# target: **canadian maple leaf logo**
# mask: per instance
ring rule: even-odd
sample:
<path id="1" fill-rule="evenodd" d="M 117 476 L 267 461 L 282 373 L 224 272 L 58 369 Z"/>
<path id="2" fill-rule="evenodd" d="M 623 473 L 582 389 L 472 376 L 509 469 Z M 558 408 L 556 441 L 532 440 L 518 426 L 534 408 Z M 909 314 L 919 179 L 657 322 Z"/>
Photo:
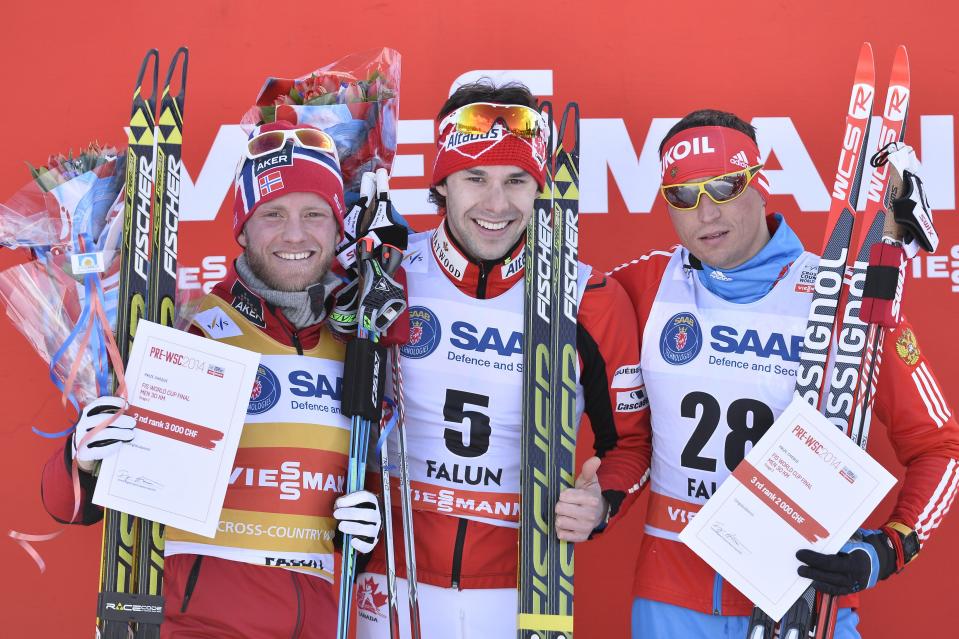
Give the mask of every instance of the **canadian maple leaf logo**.
<path id="1" fill-rule="evenodd" d="M 383 607 L 387 602 L 388 598 L 386 594 L 380 592 L 378 584 L 371 578 L 367 578 L 359 583 L 357 595 L 357 606 L 359 610 L 363 610 L 370 613 L 385 616 L 379 609 Z"/>

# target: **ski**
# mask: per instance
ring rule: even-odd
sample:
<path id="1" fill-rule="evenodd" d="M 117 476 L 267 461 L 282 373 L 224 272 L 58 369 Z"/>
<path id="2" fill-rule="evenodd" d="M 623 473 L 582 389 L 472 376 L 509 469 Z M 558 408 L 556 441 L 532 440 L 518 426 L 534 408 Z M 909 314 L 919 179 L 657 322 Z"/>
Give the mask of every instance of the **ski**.
<path id="1" fill-rule="evenodd" d="M 188 50 L 182 46 L 174 55 L 165 78 L 156 120 L 157 133 L 155 191 L 149 292 L 148 320 L 173 328 L 175 322 L 175 299 L 177 283 L 178 224 L 179 220 L 183 117 L 188 61 Z M 135 590 L 138 595 L 152 598 L 162 610 L 162 587 L 164 548 L 162 524 L 140 519 L 139 528 Z M 159 624 L 142 621 L 137 624 L 135 639 L 159 639 Z M 180 70 L 179 91 L 174 94 L 170 88 L 178 66 Z"/>
<path id="2" fill-rule="evenodd" d="M 904 256 L 900 242 L 884 236 L 887 219 L 886 194 L 889 176 L 889 164 L 882 164 L 874 168 L 867 191 L 867 203 L 860 231 L 858 253 L 849 274 L 848 293 L 837 341 L 837 348 L 829 395 L 824 407 L 824 415 L 851 437 L 856 444 L 865 450 L 871 421 L 872 391 L 878 379 L 884 332 L 878 321 L 863 306 L 866 301 L 866 291 L 874 288 L 870 279 L 875 277 L 874 249 L 887 242 L 892 249 L 898 243 L 899 254 Z M 896 50 L 882 115 L 878 150 L 903 139 L 910 94 L 910 74 L 907 51 L 903 45 Z M 815 639 L 829 639 L 833 637 L 840 598 L 822 593 L 815 616 Z M 894 291 L 901 295 L 901 271 Z M 905 259 L 897 259 L 896 272 L 905 266 Z M 895 326 L 898 316 L 890 324 Z"/>
<path id="3" fill-rule="evenodd" d="M 154 185 L 155 110 L 157 97 L 159 55 L 157 49 L 151 49 L 144 58 L 135 85 L 131 118 L 129 123 L 120 272 L 116 338 L 121 360 L 126 364 L 139 321 L 146 314 L 149 280 L 149 258 L 152 196 Z M 137 525 L 136 518 L 126 513 L 105 509 L 98 604 L 98 636 L 104 639 L 127 639 L 130 624 L 135 619 L 122 611 L 135 601 L 135 556 Z M 146 74 L 152 64 L 152 83 Z M 149 97 L 144 96 L 144 89 L 149 89 Z"/>
<path id="4" fill-rule="evenodd" d="M 126 363 L 139 321 L 144 318 L 169 326 L 174 326 L 181 163 L 182 125 L 188 53 L 181 46 L 169 66 L 157 112 L 159 54 L 155 48 L 146 54 L 137 79 L 128 136 L 127 168 L 117 328 L 117 340 L 122 360 Z M 162 617 L 163 525 L 107 509 L 104 514 L 104 534 L 98 614 L 100 636 L 107 638 L 127 638 L 132 625 L 136 639 L 158 639 Z M 152 63 L 153 73 L 149 99 L 142 96 L 144 76 Z M 178 65 L 181 70 L 180 87 L 177 95 L 171 94 L 171 83 Z"/>
<path id="5" fill-rule="evenodd" d="M 553 514 L 549 506 L 549 471 L 551 460 L 551 419 L 552 415 L 550 337 L 554 296 L 552 292 L 553 248 L 553 112 L 551 103 L 543 102 L 539 108 L 548 121 L 549 133 L 546 151 L 546 171 L 544 188 L 534 202 L 533 216 L 528 225 L 524 252 L 525 288 L 523 350 L 523 388 L 522 393 L 520 536 L 518 575 L 518 639 L 545 638 L 545 624 L 554 598 L 550 589 L 549 544 Z"/>
<path id="6" fill-rule="evenodd" d="M 862 45 L 858 57 L 854 81 L 848 106 L 839 161 L 833 188 L 824 241 L 799 362 L 795 395 L 820 410 L 823 386 L 828 369 L 827 365 L 838 315 L 840 298 L 846 270 L 865 158 L 864 150 L 870 127 L 875 86 L 875 68 L 872 46 L 867 42 Z M 787 612 L 779 626 L 782 639 L 797 639 L 808 636 L 813 594 L 811 588 Z M 776 622 L 758 608 L 754 608 L 747 636 L 751 639 L 772 639 Z"/>
<path id="7" fill-rule="evenodd" d="M 528 228 L 525 253 L 526 279 L 526 300 L 524 326 L 523 448 L 521 470 L 521 495 L 518 636 L 522 639 L 543 638 L 570 639 L 573 632 L 573 545 L 557 539 L 553 514 L 561 489 L 574 486 L 575 471 L 577 359 L 576 340 L 578 293 L 579 106 L 572 102 L 565 108 L 555 143 L 551 135 L 547 147 L 548 167 L 545 187 L 534 203 L 534 215 Z M 552 105 L 544 103 L 540 110 L 547 115 L 552 134 Z"/>
<path id="8" fill-rule="evenodd" d="M 579 298 L 578 291 L 579 135 L 579 105 L 571 102 L 565 108 L 558 133 L 553 171 L 553 284 L 554 301 L 551 307 L 551 354 L 553 358 L 550 395 L 552 399 L 551 440 L 553 448 L 549 470 L 549 491 L 550 522 L 555 519 L 553 512 L 562 490 L 574 487 L 577 420 L 576 399 L 577 395 L 578 365 L 576 336 Z M 550 588 L 553 599 L 549 610 L 554 617 L 554 626 L 546 636 L 552 639 L 573 639 L 574 545 L 570 542 L 558 540 L 552 524 L 549 549 L 551 578 Z"/>

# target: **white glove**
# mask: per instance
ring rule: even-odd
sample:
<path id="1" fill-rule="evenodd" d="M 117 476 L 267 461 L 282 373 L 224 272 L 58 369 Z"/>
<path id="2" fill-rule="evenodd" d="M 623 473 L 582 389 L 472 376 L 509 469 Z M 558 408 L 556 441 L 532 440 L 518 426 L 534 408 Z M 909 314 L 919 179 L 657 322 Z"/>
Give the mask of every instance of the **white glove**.
<path id="1" fill-rule="evenodd" d="M 333 516 L 338 522 L 337 528 L 341 533 L 352 535 L 350 544 L 355 551 L 364 554 L 369 553 L 375 546 L 381 526 L 381 516 L 379 502 L 376 496 L 369 491 L 361 490 L 341 496 L 335 501 Z"/>
<path id="2" fill-rule="evenodd" d="M 911 146 L 901 143 L 892 143 L 882 150 L 893 170 L 890 180 L 890 194 L 895 221 L 904 231 L 904 248 L 907 258 L 912 258 L 922 249 L 931 253 L 935 251 L 939 243 L 939 237 L 933 225 L 933 215 L 923 185 L 922 168 Z"/>
<path id="3" fill-rule="evenodd" d="M 99 425 L 108 421 L 116 413 L 127 406 L 126 401 L 119 397 L 105 396 L 92 401 L 83 408 L 71 440 L 73 458 L 77 460 L 79 468 L 88 473 L 94 469 L 94 462 L 115 454 L 120 448 L 119 444 L 132 441 L 136 434 L 134 418 L 125 414 L 118 417 L 109 425 L 85 441 L 82 440 Z"/>

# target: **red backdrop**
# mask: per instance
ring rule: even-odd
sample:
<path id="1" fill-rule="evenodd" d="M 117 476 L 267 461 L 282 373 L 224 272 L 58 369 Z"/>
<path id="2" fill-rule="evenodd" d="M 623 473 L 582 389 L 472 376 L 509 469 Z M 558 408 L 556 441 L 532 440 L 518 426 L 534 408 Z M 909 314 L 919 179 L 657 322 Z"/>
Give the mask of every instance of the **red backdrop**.
<path id="1" fill-rule="evenodd" d="M 908 45 L 913 68 L 913 98 L 907 135 L 925 163 L 943 246 L 913 269 L 905 304 L 948 399 L 955 401 L 959 370 L 950 319 L 959 309 L 959 226 L 955 219 L 955 116 L 959 92 L 954 27 L 956 10 L 940 4 L 934 17 L 894 1 L 777 3 L 760 2 L 696 3 L 551 2 L 528 5 L 498 0 L 481 3 L 428 2 L 274 3 L 270 5 L 234 0 L 155 3 L 109 1 L 95 4 L 19 3 L 5 8 L 0 40 L 4 133 L 0 163 L 0 202 L 29 178 L 23 162 L 41 163 L 49 153 L 80 147 L 92 139 L 121 144 L 135 74 L 146 48 L 160 47 L 164 67 L 177 46 L 188 44 L 191 55 L 186 107 L 184 161 L 196 188 L 183 199 L 181 254 L 182 283 L 197 286 L 215 279 L 224 257 L 235 254 L 225 200 L 236 156 L 236 123 L 267 75 L 296 76 L 356 50 L 386 45 L 403 53 L 399 158 L 392 181 L 398 205 L 419 230 L 436 223 L 422 202 L 433 157 L 431 119 L 458 77 L 471 72 L 509 70 L 555 102 L 580 101 L 583 115 L 581 250 L 584 258 L 603 270 L 674 239 L 661 203 L 656 201 L 655 146 L 670 120 L 702 106 L 729 109 L 759 125 L 763 151 L 771 150 L 772 210 L 781 210 L 812 248 L 820 243 L 856 54 L 863 39 L 875 44 L 880 85 L 884 84 L 895 44 Z M 92 631 L 99 557 L 100 528 L 74 528 L 40 548 L 49 566 L 44 576 L 13 542 L 0 543 L 0 603 L 4 636 L 85 637 Z M 31 424 L 59 431 L 68 419 L 41 363 L 4 316 L 0 321 L 4 357 L 0 372 L 0 395 L 4 408 L 0 528 L 42 533 L 57 528 L 40 507 L 39 468 L 55 446 L 29 433 Z M 951 601 L 948 584 L 959 560 L 959 521 L 948 518 L 915 565 L 863 598 L 863 634 L 868 637 L 933 634 Z M 641 507 L 617 528 L 577 550 L 576 629 L 580 637 L 627 637 L 632 567 L 642 529 Z M 869 450 L 892 471 L 900 470 L 884 436 L 874 436 Z M 2 250 L 0 268 L 24 259 L 22 255 Z M 877 510 L 876 518 L 889 511 L 888 501 Z"/>

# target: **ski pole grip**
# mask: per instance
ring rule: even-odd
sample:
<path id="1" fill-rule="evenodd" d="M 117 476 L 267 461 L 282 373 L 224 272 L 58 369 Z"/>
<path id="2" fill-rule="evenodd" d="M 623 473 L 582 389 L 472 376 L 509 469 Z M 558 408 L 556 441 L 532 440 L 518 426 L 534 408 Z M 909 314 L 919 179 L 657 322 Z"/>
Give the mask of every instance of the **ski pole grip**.
<path id="1" fill-rule="evenodd" d="M 341 401 L 341 412 L 348 417 L 359 417 L 378 422 L 381 418 L 386 375 L 386 348 L 380 344 L 366 339 L 356 338 L 347 343 L 344 367 L 344 390 Z"/>
<path id="2" fill-rule="evenodd" d="M 865 322 L 892 329 L 898 324 L 901 299 L 901 278 L 905 274 L 901 272 L 901 267 L 906 261 L 901 245 L 878 242 L 871 247 L 869 264 L 867 268 L 860 312 L 860 319 Z"/>

